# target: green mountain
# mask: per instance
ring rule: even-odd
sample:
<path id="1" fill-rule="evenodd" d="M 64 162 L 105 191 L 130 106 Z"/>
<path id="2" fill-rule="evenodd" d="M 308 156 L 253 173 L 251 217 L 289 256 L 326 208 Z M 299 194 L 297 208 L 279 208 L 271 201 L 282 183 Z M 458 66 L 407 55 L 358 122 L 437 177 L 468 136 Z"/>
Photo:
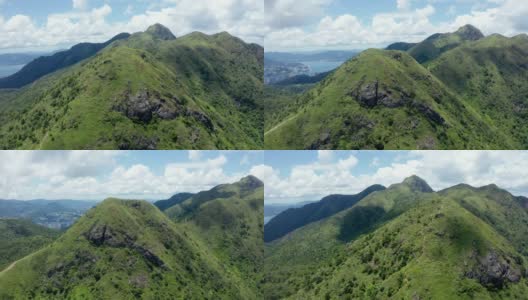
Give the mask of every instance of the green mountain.
<path id="1" fill-rule="evenodd" d="M 454 33 L 434 35 L 405 52 L 389 50 L 367 50 L 347 62 L 319 83 L 305 91 L 294 93 L 267 92 L 263 102 L 266 108 L 265 127 L 265 146 L 270 149 L 521 149 L 527 145 L 528 129 L 525 122 L 528 93 L 528 87 L 524 79 L 528 77 L 528 37 L 524 35 L 508 38 L 495 35 L 485 37 L 473 26 L 467 25 Z"/>
<path id="2" fill-rule="evenodd" d="M 18 219 L 0 219 L 0 271 L 1 271 L 7 268 L 14 262 L 21 258 L 38 250 L 49 244 L 59 236 L 60 232 L 37 225 L 28 220 Z"/>
<path id="3" fill-rule="evenodd" d="M 397 42 L 398 43 L 394 43 L 388 46 L 387 46 L 386 50 L 392 50 L 407 51 L 418 44 L 414 43 L 398 42 Z"/>
<path id="4" fill-rule="evenodd" d="M 446 53 L 437 59 L 427 64 L 428 69 L 440 80 L 464 99 L 466 103 L 490 124 L 505 136 L 504 141 L 508 148 L 525 149 L 528 144 L 528 127 L 525 120 L 528 115 L 528 89 L 526 78 L 528 78 L 528 35 L 520 35 L 510 38 L 498 35 L 493 35 L 469 44 L 465 44 Z"/>
<path id="5" fill-rule="evenodd" d="M 245 179 L 232 185 L 246 198 L 210 199 L 185 220 L 170 219 L 154 205 L 144 201 L 109 199 L 92 209 L 52 244 L 18 261 L 11 268 L 0 273 L 0 299 L 134 299 L 258 299 L 261 291 L 255 286 L 259 279 L 256 270 L 259 262 L 256 258 L 262 259 L 262 235 L 245 236 L 254 224 L 244 223 L 249 220 L 261 219 L 263 198 L 262 187 L 256 188 Z M 199 221 L 211 219 L 206 215 L 212 208 L 224 207 L 223 216 L 232 215 L 236 220 L 214 219 L 208 224 Z M 244 247 L 260 239 L 260 251 Z M 251 256 L 249 251 L 255 251 Z"/>
<path id="6" fill-rule="evenodd" d="M 163 211 L 186 200 L 193 196 L 195 194 L 189 193 L 178 193 L 169 198 L 170 199 L 157 201 L 153 204 L 157 207 L 162 211 Z"/>
<path id="7" fill-rule="evenodd" d="M 286 236 L 265 246 L 265 268 L 264 291 L 267 299 L 519 299 L 523 298 L 528 290 L 528 261 L 526 242 L 528 231 L 528 212 L 522 209 L 516 197 L 494 185 L 478 188 L 460 185 L 434 193 L 423 180 L 413 177 L 400 184 L 393 185 L 385 190 L 371 194 L 350 208 L 324 219 L 300 228 Z"/>
<path id="8" fill-rule="evenodd" d="M 431 36 L 422 42 L 415 45 L 411 48 L 403 51 L 408 51 L 410 55 L 414 57 L 419 63 L 430 61 L 438 57 L 443 53 L 470 41 L 476 41 L 485 37 L 480 30 L 471 25 L 467 25 L 462 27 L 454 33 L 436 34 Z"/>
<path id="9" fill-rule="evenodd" d="M 261 297 L 261 290 L 259 284 L 262 276 L 263 264 L 263 244 L 264 184 L 254 176 L 249 176 L 236 183 L 217 186 L 209 191 L 201 192 L 183 202 L 164 211 L 174 222 L 184 222 L 199 236 L 203 238 L 214 253 L 226 261 L 230 261 L 246 281 L 256 295 Z"/>
<path id="10" fill-rule="evenodd" d="M 365 197 L 374 192 L 384 190 L 385 187 L 378 185 L 374 185 L 355 195 L 332 195 L 325 197 L 319 201 L 297 208 L 291 208 L 282 212 L 269 221 L 264 228 L 264 242 L 270 242 L 283 236 L 307 224 L 320 220 L 337 213 L 354 205 Z"/>
<path id="11" fill-rule="evenodd" d="M 4 78 L 0 78 L 0 89 L 11 88 L 20 88 L 35 81 L 44 76 L 60 69 L 68 67 L 73 65 L 96 54 L 98 52 L 115 41 L 127 39 L 131 34 L 123 33 L 118 35 L 106 42 L 102 43 L 82 43 L 74 46 L 68 50 L 59 52 L 49 56 L 42 56 L 33 60 L 16 73 Z"/>
<path id="12" fill-rule="evenodd" d="M 262 95 L 263 48 L 255 44 L 248 44 L 226 32 L 210 35 L 195 32 L 176 39 L 168 29 L 158 24 L 149 28 L 146 32 L 133 34 L 127 39 L 113 42 L 94 56 L 79 63 L 51 74 L 17 91 L 0 91 L 0 148 L 9 149 L 249 149 L 262 149 L 263 114 L 258 99 Z"/>

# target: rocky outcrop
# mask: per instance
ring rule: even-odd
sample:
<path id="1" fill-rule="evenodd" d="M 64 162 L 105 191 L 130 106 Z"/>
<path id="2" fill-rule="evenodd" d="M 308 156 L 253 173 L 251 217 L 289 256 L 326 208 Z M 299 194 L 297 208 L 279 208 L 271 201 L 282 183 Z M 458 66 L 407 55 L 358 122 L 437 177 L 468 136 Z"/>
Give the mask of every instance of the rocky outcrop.
<path id="1" fill-rule="evenodd" d="M 405 100 L 403 98 L 394 96 L 392 91 L 386 89 L 382 89 L 378 81 L 376 81 L 371 83 L 358 87 L 356 97 L 359 101 L 361 105 L 370 108 L 380 105 L 385 106 L 391 108 L 401 107 L 405 104 Z"/>
<path id="2" fill-rule="evenodd" d="M 142 89 L 133 95 L 129 88 L 116 103 L 113 108 L 114 110 L 122 113 L 127 117 L 135 122 L 146 124 L 150 123 L 155 117 L 164 120 L 172 120 L 181 117 L 188 117 L 193 119 L 204 126 L 209 131 L 214 131 L 215 127 L 211 119 L 206 114 L 201 111 L 192 109 L 186 106 L 185 102 L 174 96 L 166 97 L 160 95 L 160 93 L 146 89 Z"/>
<path id="3" fill-rule="evenodd" d="M 96 224 L 87 232 L 84 235 L 90 243 L 97 247 L 105 246 L 117 248 L 128 248 L 136 251 L 147 261 L 151 264 L 158 267 L 166 268 L 166 266 L 162 259 L 149 249 L 137 243 L 134 238 L 125 233 L 119 232 L 106 225 L 100 225 Z"/>
<path id="4" fill-rule="evenodd" d="M 377 106 L 384 106 L 390 108 L 398 108 L 406 105 L 417 110 L 430 121 L 441 125 L 445 125 L 445 119 L 431 107 L 421 101 L 416 100 L 412 100 L 412 95 L 402 90 L 394 91 L 385 87 L 376 80 L 376 81 L 366 84 L 360 83 L 352 94 L 350 95 L 356 98 L 363 107 L 369 108 L 373 108 Z M 437 98 L 440 99 L 440 95 L 436 95 Z M 438 103 L 440 100 L 435 99 Z"/>
<path id="5" fill-rule="evenodd" d="M 477 265 L 470 271 L 465 274 L 466 277 L 478 280 L 480 284 L 488 288 L 495 289 L 499 289 L 508 283 L 516 283 L 520 281 L 522 275 L 521 268 L 510 258 L 500 256 L 496 251 L 489 251 L 486 255 L 477 257 Z"/>
<path id="6" fill-rule="evenodd" d="M 165 99 L 160 96 L 159 93 L 153 92 L 146 89 L 142 89 L 137 94 L 133 95 L 127 90 L 118 104 L 114 106 L 114 110 L 121 112 L 133 121 L 144 123 L 148 123 L 155 117 L 159 117 L 160 119 L 169 120 L 174 119 L 183 113 L 184 108 L 180 105 L 178 105 L 179 100 L 173 96 L 171 99 Z"/>
<path id="7" fill-rule="evenodd" d="M 445 120 L 441 115 L 426 104 L 419 101 L 413 100 L 411 104 L 411 106 L 415 108 L 416 109 L 430 121 L 438 124 L 443 125 L 445 124 Z"/>

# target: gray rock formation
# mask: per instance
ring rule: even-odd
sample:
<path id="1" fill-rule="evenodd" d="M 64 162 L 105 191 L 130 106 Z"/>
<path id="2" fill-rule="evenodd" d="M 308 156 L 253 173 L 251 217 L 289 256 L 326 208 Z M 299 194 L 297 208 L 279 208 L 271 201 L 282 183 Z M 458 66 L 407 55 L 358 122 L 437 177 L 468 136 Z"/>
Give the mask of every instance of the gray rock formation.
<path id="1" fill-rule="evenodd" d="M 520 281 L 522 274 L 520 268 L 514 263 L 512 259 L 503 257 L 494 251 L 490 251 L 484 256 L 477 257 L 478 264 L 474 269 L 464 274 L 469 278 L 476 279 L 484 286 L 488 288 L 500 289 L 506 284 L 510 282 L 512 283 L 516 283 Z"/>

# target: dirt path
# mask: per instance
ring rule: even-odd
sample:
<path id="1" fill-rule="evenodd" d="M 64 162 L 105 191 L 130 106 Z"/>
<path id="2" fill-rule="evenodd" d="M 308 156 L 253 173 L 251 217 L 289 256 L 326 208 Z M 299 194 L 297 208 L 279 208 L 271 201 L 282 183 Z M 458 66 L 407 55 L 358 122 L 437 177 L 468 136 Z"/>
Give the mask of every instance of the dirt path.
<path id="1" fill-rule="evenodd" d="M 8 271 L 14 267 L 18 261 L 16 261 L 14 262 L 5 269 L 0 272 L 0 274 L 1 274 Z"/>
<path id="2" fill-rule="evenodd" d="M 264 136 L 265 136 L 271 133 L 282 126 L 283 125 L 289 121 L 290 121 L 296 118 L 297 116 L 297 114 L 286 119 L 275 126 L 266 132 L 265 132 Z"/>

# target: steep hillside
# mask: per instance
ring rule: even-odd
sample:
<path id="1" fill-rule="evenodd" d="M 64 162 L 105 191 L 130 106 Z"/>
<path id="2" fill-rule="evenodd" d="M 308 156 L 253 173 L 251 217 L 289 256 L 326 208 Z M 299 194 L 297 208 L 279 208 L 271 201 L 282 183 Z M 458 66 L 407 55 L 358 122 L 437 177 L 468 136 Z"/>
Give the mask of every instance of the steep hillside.
<path id="1" fill-rule="evenodd" d="M 407 54 L 397 51 L 388 51 L 371 49 L 364 52 L 346 63 L 312 89 L 298 97 L 290 100 L 291 113 L 271 124 L 266 124 L 265 143 L 269 149 L 464 149 L 471 148 L 484 149 L 509 148 L 513 147 L 508 137 L 494 130 L 483 117 L 474 112 L 469 106 L 426 69 Z"/>
<path id="2" fill-rule="evenodd" d="M 152 205 L 146 202 L 109 199 L 90 211 L 62 236 L 50 246 L 19 261 L 10 269 L 0 274 L 0 298 L 41 298 L 126 299 L 135 298 L 158 299 L 181 298 L 251 299 L 255 297 L 253 292 L 245 283 L 243 278 L 226 262 L 222 262 L 210 251 L 210 247 L 199 237 L 183 225 L 173 223 L 162 213 Z"/>
<path id="3" fill-rule="evenodd" d="M 154 203 L 154 205 L 163 211 L 186 200 L 193 196 L 195 194 L 189 193 L 179 193 L 174 195 L 170 198 L 166 200 L 161 200 Z"/>
<path id="4" fill-rule="evenodd" d="M 247 44 L 225 32 L 209 36 L 201 33 L 194 33 L 175 39 L 169 30 L 158 24 L 153 26 L 143 33 L 134 34 L 127 39 L 115 42 L 98 52 L 94 57 L 45 77 L 4 100 L 0 99 L 0 119 L 3 124 L 0 128 L 0 148 L 47 149 L 260 149 L 263 143 L 262 131 L 263 123 L 262 109 L 257 102 L 262 93 L 263 48 L 254 44 Z"/>
<path id="5" fill-rule="evenodd" d="M 215 254 L 223 260 L 231 262 L 244 277 L 251 288 L 258 296 L 262 294 L 259 284 L 262 276 L 263 262 L 263 211 L 264 187 L 262 182 L 253 176 L 249 176 L 236 183 L 221 185 L 209 191 L 199 193 L 184 202 L 166 210 L 165 213 L 176 222 L 185 222 L 188 228 L 198 236 L 202 237 Z"/>
<path id="6" fill-rule="evenodd" d="M 47 245 L 52 243 L 59 235 L 60 232 L 37 225 L 27 220 L 19 219 L 0 219 L 0 271 L 5 269 L 14 262 L 19 259 L 42 248 Z"/>
<path id="7" fill-rule="evenodd" d="M 303 227 L 283 238 L 266 245 L 265 292 L 269 299 L 289 298 L 294 299 L 520 299 L 528 290 L 527 272 L 528 260 L 523 243 L 527 236 L 528 214 L 510 194 L 494 186 L 475 188 L 463 185 L 435 193 L 423 180 L 413 177 L 400 184 L 370 195 L 351 208 L 326 219 Z"/>
<path id="8" fill-rule="evenodd" d="M 419 63 L 424 63 L 432 60 L 444 53 L 465 43 L 465 42 L 474 41 L 484 38 L 484 36 L 480 30 L 471 25 L 467 25 L 462 27 L 453 33 L 436 34 L 431 36 L 422 42 L 415 45 L 409 49 L 396 49 L 399 50 L 408 51 L 410 55 L 414 57 Z"/>
<path id="9" fill-rule="evenodd" d="M 324 198 L 317 202 L 308 204 L 298 208 L 291 208 L 280 213 L 267 223 L 264 228 L 264 242 L 270 242 L 283 236 L 305 225 L 325 218 L 337 213 L 354 205 L 365 197 L 374 192 L 384 190 L 385 188 L 379 185 L 374 185 L 355 195 L 331 195 Z"/>
<path id="10" fill-rule="evenodd" d="M 453 90 L 457 92 L 470 106 L 491 124 L 513 140 L 515 149 L 525 149 L 528 144 L 528 127 L 526 120 L 528 113 L 528 85 L 526 79 L 528 75 L 528 36 L 524 35 L 508 38 L 498 35 L 492 35 L 481 40 L 463 45 L 446 53 L 428 64 L 428 69 L 438 78 Z"/>
<path id="11" fill-rule="evenodd" d="M 94 55 L 101 50 L 115 41 L 127 39 L 131 34 L 123 33 L 118 35 L 106 42 L 102 43 L 82 43 L 74 46 L 68 50 L 59 52 L 49 56 L 42 56 L 30 62 L 19 71 L 14 74 L 4 78 L 0 78 L 0 89 L 11 88 L 19 88 L 31 83 L 40 78 L 57 70 L 71 66 Z"/>

